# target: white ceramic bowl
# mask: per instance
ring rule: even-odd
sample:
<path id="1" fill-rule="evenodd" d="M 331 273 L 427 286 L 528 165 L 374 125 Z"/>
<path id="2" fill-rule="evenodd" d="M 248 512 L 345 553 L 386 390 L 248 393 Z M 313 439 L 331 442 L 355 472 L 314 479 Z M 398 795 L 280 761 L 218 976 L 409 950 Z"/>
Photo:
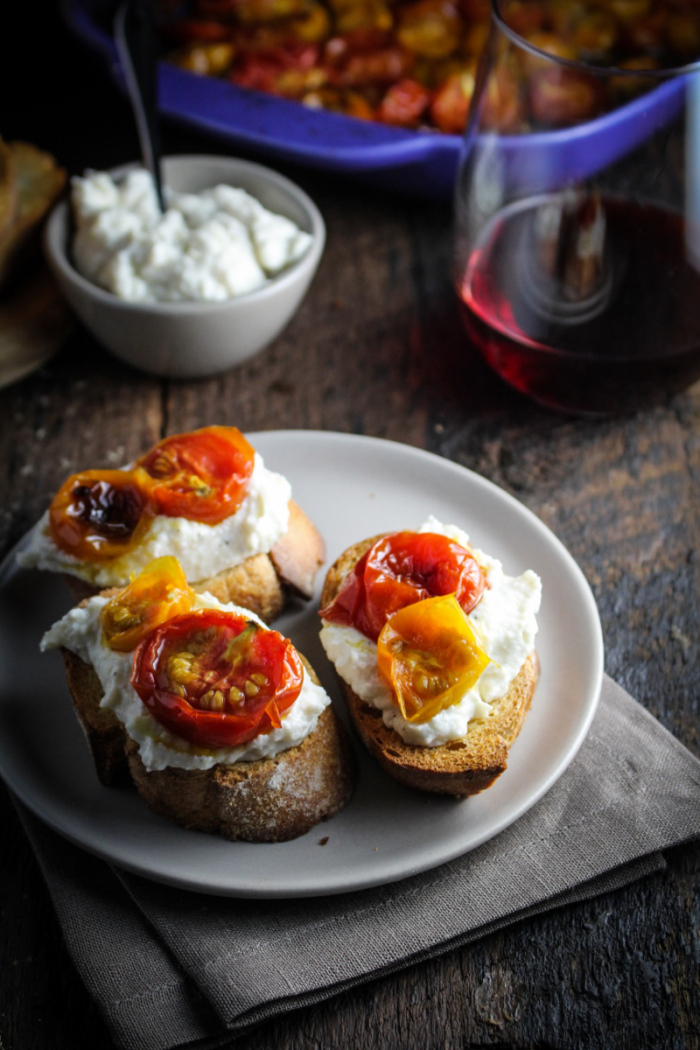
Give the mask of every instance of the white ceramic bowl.
<path id="1" fill-rule="evenodd" d="M 164 182 L 175 191 L 197 192 L 224 182 L 252 193 L 268 210 L 284 215 L 314 237 L 304 256 L 260 289 L 220 303 L 129 303 L 91 283 L 76 270 L 70 258 L 71 219 L 69 202 L 63 201 L 54 209 L 47 222 L 44 239 L 45 254 L 65 296 L 83 323 L 106 348 L 135 368 L 158 375 L 179 378 L 205 377 L 227 370 L 262 350 L 281 332 L 297 310 L 313 278 L 325 245 L 325 227 L 322 216 L 310 198 L 296 184 L 265 166 L 227 157 L 190 155 L 165 158 L 163 164 Z M 111 170 L 110 174 L 118 177 L 134 165 Z"/>

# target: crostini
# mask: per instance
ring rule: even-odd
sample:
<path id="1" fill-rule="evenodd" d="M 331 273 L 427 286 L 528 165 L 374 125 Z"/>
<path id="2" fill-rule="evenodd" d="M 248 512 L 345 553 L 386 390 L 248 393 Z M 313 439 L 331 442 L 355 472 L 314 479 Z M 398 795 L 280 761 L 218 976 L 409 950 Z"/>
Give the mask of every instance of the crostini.
<path id="1" fill-rule="evenodd" d="M 462 797 L 483 791 L 505 770 L 509 751 L 529 711 L 539 674 L 539 663 L 534 648 L 542 586 L 538 576 L 530 570 L 515 578 L 505 575 L 501 563 L 471 546 L 465 532 L 431 518 L 420 529 L 373 537 L 348 548 L 329 569 L 323 589 L 321 641 L 342 682 L 352 721 L 365 746 L 392 777 L 416 789 Z"/>
<path id="2" fill-rule="evenodd" d="M 262 458 L 235 427 L 213 426 L 165 438 L 128 467 L 120 470 L 85 470 L 66 479 L 19 557 L 20 565 L 62 572 L 77 600 L 109 587 L 122 587 L 155 557 L 176 556 L 195 589 L 248 608 L 269 623 L 279 615 L 289 593 L 311 598 L 316 574 L 325 559 L 325 545 L 317 529 L 293 500 L 288 479 L 267 469 Z"/>
<path id="3" fill-rule="evenodd" d="M 42 650 L 60 648 L 76 713 L 85 731 L 100 781 L 109 785 L 125 770 L 151 809 L 185 827 L 253 842 L 276 842 L 295 838 L 339 811 L 351 797 L 354 777 L 353 757 L 345 734 L 311 666 L 281 634 L 266 627 L 252 612 L 192 590 L 175 558 L 155 559 L 129 586 L 86 599 L 50 628 L 42 640 Z"/>

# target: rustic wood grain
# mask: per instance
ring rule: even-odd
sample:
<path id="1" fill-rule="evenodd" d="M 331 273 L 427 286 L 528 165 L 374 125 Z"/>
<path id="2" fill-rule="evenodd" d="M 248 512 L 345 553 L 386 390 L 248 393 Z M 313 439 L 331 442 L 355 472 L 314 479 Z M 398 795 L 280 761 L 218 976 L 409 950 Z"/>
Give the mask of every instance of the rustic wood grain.
<path id="1" fill-rule="evenodd" d="M 270 348 L 235 372 L 202 382 L 162 382 L 120 365 L 80 329 L 53 361 L 25 381 L 0 392 L 0 551 L 5 552 L 37 518 L 64 477 L 80 467 L 125 463 L 163 434 L 214 422 L 234 423 L 243 429 L 314 428 L 378 435 L 429 449 L 488 477 L 522 501 L 552 529 L 579 562 L 596 595 L 604 630 L 607 670 L 689 748 L 699 754 L 700 386 L 654 408 L 605 422 L 576 419 L 539 409 L 502 385 L 465 342 L 450 281 L 450 209 L 448 203 L 419 203 L 320 173 L 284 168 L 316 198 L 328 225 L 328 241 L 323 267 L 298 315 Z M 555 1050 L 698 1050 L 700 1046 L 700 845 L 669 851 L 667 871 L 619 892 L 516 925 L 477 943 L 266 1025 L 234 1043 L 241 1050 L 496 1048 Z M 109 1050 L 110 1038 L 67 957 L 47 892 L 4 787 L 0 790 L 2 918 L 0 924 L 0 1045 L 5 1050 L 68 1050 L 82 1044 Z M 33 57 L 57 99 L 49 114 L 21 105 L 22 94 L 2 70 L 2 135 L 31 139 L 55 152 L 72 172 L 119 163 L 136 156 L 137 144 L 126 105 L 63 28 L 55 14 L 48 14 L 46 41 Z M 169 127 L 165 146 L 170 152 L 220 150 L 221 144 Z M 18 39 L 34 38 L 30 15 L 15 6 L 9 27 Z M 87 85 L 101 105 L 101 127 L 92 125 L 83 101 Z"/>

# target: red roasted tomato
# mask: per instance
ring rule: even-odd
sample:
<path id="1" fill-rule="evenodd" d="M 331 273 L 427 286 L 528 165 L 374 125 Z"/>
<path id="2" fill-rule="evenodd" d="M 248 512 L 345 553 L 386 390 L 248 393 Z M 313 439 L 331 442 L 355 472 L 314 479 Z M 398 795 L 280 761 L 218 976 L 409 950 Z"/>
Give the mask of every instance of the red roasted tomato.
<path id="1" fill-rule="evenodd" d="M 424 86 L 415 80 L 405 78 L 390 87 L 381 101 L 377 111 L 378 119 L 386 123 L 402 127 L 414 127 L 418 125 L 430 102 L 430 93 Z"/>
<path id="2" fill-rule="evenodd" d="M 151 491 L 158 513 L 172 517 L 180 517 L 209 524 L 216 524 L 235 512 L 246 494 L 254 463 L 254 450 L 236 427 L 211 426 L 199 430 L 166 438 L 137 462 L 151 478 Z"/>
<path id="3" fill-rule="evenodd" d="M 302 685 L 303 671 L 301 661 L 291 642 L 277 632 L 265 629 L 241 615 L 220 610 L 201 609 L 176 616 L 157 627 L 144 638 L 134 653 L 131 684 L 152 715 L 164 726 L 193 745 L 209 748 L 236 747 L 281 725 L 281 716 L 297 699 Z"/>
<path id="4" fill-rule="evenodd" d="M 49 524 L 52 537 L 59 548 L 81 560 L 94 561 L 111 559 L 127 552 L 138 543 L 156 511 L 144 480 L 144 471 L 90 470 L 73 475 L 66 480 L 52 501 L 49 511 Z"/>
<path id="5" fill-rule="evenodd" d="M 440 534 L 403 531 L 381 538 L 358 562 L 346 579 L 333 602 L 320 613 L 325 620 L 354 627 L 369 638 L 376 640 L 389 617 L 398 610 L 429 597 L 453 594 L 464 612 L 468 613 L 476 606 L 486 586 L 486 579 L 473 554 L 461 545 Z"/>

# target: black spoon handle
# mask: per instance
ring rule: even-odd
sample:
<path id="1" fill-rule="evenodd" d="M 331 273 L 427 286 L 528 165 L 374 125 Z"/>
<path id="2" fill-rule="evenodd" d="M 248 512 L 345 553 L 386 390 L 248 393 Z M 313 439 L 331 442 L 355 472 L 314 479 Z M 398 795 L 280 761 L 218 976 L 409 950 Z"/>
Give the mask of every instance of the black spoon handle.
<path id="1" fill-rule="evenodd" d="M 148 0 L 126 0 L 117 10 L 114 21 L 114 34 L 136 120 L 144 164 L 152 174 L 161 211 L 165 211 L 161 171 L 161 159 L 157 112 L 157 48 L 155 22 L 152 8 Z"/>

